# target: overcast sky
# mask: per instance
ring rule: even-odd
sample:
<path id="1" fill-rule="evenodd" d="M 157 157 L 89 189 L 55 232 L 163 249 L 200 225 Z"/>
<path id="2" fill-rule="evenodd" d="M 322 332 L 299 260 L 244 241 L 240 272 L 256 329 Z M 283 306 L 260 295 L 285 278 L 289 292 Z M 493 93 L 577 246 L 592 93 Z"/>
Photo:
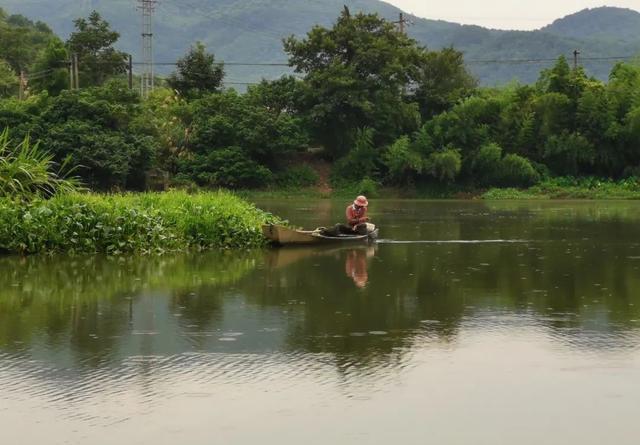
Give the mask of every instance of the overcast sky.
<path id="1" fill-rule="evenodd" d="M 601 6 L 616 6 L 629 8 L 640 11 L 640 0 L 492 0 L 383 0 L 417 16 L 432 19 L 438 19 L 467 24 L 476 24 L 487 27 L 503 29 L 536 29 L 550 23 L 556 19 L 586 8 L 591 8 Z"/>

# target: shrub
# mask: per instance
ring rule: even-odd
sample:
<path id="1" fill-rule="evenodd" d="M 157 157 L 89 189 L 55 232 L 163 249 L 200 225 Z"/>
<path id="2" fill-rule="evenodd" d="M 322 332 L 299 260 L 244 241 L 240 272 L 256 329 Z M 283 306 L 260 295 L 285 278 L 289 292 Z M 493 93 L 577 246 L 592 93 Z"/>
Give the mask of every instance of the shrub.
<path id="1" fill-rule="evenodd" d="M 333 173 L 337 180 L 358 180 L 364 176 L 373 176 L 376 172 L 376 160 L 378 155 L 375 149 L 373 139 L 374 131 L 370 128 L 362 128 L 357 130 L 355 134 L 353 147 L 346 156 L 336 162 Z"/>
<path id="2" fill-rule="evenodd" d="M 301 188 L 313 186 L 318 184 L 320 178 L 317 172 L 307 164 L 301 164 L 303 165 L 289 167 L 275 176 L 275 182 L 279 187 L 286 188 Z"/>
<path id="3" fill-rule="evenodd" d="M 482 146 L 472 161 L 472 170 L 474 175 L 477 179 L 477 183 L 482 186 L 494 185 L 500 183 L 502 156 L 502 148 L 496 144 L 493 143 Z"/>
<path id="4" fill-rule="evenodd" d="M 268 185 L 272 180 L 272 174 L 270 170 L 250 159 L 246 153 L 239 147 L 229 147 L 224 149 L 215 150 L 205 155 L 197 155 L 192 159 L 183 161 L 180 169 L 184 176 L 192 178 L 199 186 L 239 188 L 245 187 L 250 188 Z"/>
<path id="5" fill-rule="evenodd" d="M 559 136 L 551 136 L 545 145 L 543 157 L 546 164 L 553 173 L 560 175 L 577 175 L 587 166 L 591 166 L 595 159 L 596 150 L 589 140 L 580 134 L 575 133 L 569 134 L 565 133 Z"/>
<path id="6" fill-rule="evenodd" d="M 538 172 L 533 167 L 531 163 L 527 159 L 515 154 L 509 154 L 503 158 L 501 163 L 502 177 L 501 184 L 508 186 L 523 187 L 527 187 L 537 183 L 540 179 Z"/>
<path id="7" fill-rule="evenodd" d="M 364 177 L 357 185 L 357 194 L 361 195 L 365 195 L 371 197 L 376 197 L 378 194 L 378 188 L 379 184 L 375 181 L 368 177 Z"/>
<path id="8" fill-rule="evenodd" d="M 443 182 L 453 182 L 461 170 L 461 156 L 458 150 L 450 149 L 446 149 L 432 154 L 431 154 L 426 163 L 426 170 L 434 177 Z"/>
<path id="9" fill-rule="evenodd" d="M 403 136 L 396 140 L 383 155 L 383 164 L 387 167 L 389 179 L 394 182 L 399 183 L 408 182 L 413 175 L 421 173 L 425 163 L 419 153 L 415 152 L 411 149 L 411 143 L 408 136 Z"/>

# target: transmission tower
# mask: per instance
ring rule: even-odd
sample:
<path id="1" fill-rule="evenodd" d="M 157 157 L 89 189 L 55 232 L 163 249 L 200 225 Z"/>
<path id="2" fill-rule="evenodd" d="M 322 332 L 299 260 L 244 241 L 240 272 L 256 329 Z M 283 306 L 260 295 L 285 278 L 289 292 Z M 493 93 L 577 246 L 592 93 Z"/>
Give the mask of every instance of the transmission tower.
<path id="1" fill-rule="evenodd" d="M 142 14 L 142 56 L 141 91 L 141 96 L 145 98 L 148 97 L 149 92 L 153 90 L 154 86 L 153 44 L 153 14 L 158 0 L 137 0 L 138 8 Z"/>

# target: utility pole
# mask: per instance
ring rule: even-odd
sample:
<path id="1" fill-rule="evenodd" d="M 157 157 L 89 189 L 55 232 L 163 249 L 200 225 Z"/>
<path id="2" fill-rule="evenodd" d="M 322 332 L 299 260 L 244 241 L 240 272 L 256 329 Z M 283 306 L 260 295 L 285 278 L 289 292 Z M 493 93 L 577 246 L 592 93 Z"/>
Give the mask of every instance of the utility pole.
<path id="1" fill-rule="evenodd" d="M 25 92 L 26 80 L 24 70 L 20 70 L 19 87 L 19 100 L 24 100 Z"/>
<path id="2" fill-rule="evenodd" d="M 141 87 L 141 96 L 144 98 L 148 97 L 149 92 L 153 90 L 154 86 L 153 51 L 153 14 L 158 0 L 137 0 L 138 4 L 138 8 L 142 14 L 142 60 Z"/>
<path id="3" fill-rule="evenodd" d="M 73 72 L 74 80 L 74 85 L 75 89 L 79 89 L 80 88 L 79 81 L 79 68 L 78 57 L 77 53 L 73 53 L 73 62 L 74 74 Z"/>
<path id="4" fill-rule="evenodd" d="M 74 89 L 74 74 L 73 61 L 73 57 L 71 56 L 68 64 L 69 84 L 69 89 L 72 90 Z"/>
<path id="5" fill-rule="evenodd" d="M 129 54 L 128 59 L 128 85 L 130 90 L 133 89 L 133 73 L 132 69 L 133 65 L 132 56 L 133 55 Z"/>
<path id="6" fill-rule="evenodd" d="M 409 26 L 413 23 L 410 20 L 406 19 L 403 12 L 400 12 L 398 21 L 392 22 L 393 23 L 397 24 L 399 29 L 399 32 L 404 34 L 406 31 L 406 27 L 404 26 Z"/>
<path id="7" fill-rule="evenodd" d="M 578 67 L 578 57 L 581 53 L 580 51 L 576 49 L 573 53 L 574 57 L 574 71 L 577 71 Z"/>

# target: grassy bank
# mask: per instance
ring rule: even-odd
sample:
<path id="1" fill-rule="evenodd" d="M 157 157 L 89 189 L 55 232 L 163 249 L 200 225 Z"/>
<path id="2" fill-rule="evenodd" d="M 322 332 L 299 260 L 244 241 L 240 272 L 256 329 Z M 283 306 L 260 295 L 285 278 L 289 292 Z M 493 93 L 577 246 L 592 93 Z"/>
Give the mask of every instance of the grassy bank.
<path id="1" fill-rule="evenodd" d="M 504 188 L 479 189 L 468 186 L 437 184 L 427 184 L 404 188 L 380 187 L 364 189 L 354 186 L 335 188 L 328 192 L 313 188 L 258 190 L 246 190 L 237 193 L 246 198 L 254 200 L 267 199 L 305 198 L 312 199 L 350 199 L 359 194 L 364 194 L 371 198 L 394 199 L 470 199 L 503 200 L 560 199 L 640 199 L 640 180 L 636 178 L 631 178 L 619 181 L 606 180 L 595 178 L 555 178 L 547 179 L 536 185 L 526 189 Z"/>
<path id="2" fill-rule="evenodd" d="M 497 188 L 491 189 L 480 195 L 481 198 L 489 200 L 501 200 L 512 199 L 516 200 L 537 199 L 640 199 L 640 180 L 633 178 L 618 181 L 604 180 L 592 178 L 555 178 L 543 182 L 527 189 Z"/>
<path id="3" fill-rule="evenodd" d="M 259 246 L 265 243 L 260 230 L 262 224 L 277 219 L 230 193 L 221 191 L 190 194 L 179 192 L 109 195 L 77 193 L 57 196 L 49 200 L 37 200 L 26 203 L 0 199 L 0 251 L 6 253 L 75 252 L 118 254 L 126 252 L 160 252 L 172 250 L 219 248 L 246 248 Z"/>

